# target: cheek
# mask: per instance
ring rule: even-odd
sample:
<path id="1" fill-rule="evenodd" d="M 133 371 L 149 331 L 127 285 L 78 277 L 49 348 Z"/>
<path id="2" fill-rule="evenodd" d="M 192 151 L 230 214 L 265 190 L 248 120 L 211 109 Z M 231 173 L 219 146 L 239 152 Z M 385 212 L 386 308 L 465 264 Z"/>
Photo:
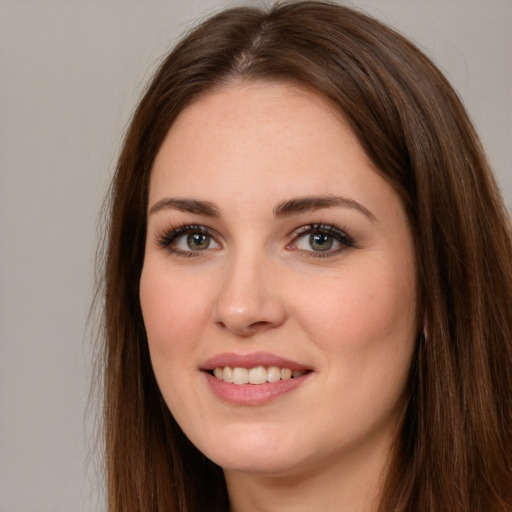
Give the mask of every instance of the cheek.
<path id="1" fill-rule="evenodd" d="M 307 311 L 303 309 L 302 318 L 308 321 L 304 329 L 308 330 L 311 339 L 325 357 L 325 388 L 333 392 L 326 397 L 325 407 L 332 410 L 332 403 L 336 402 L 338 406 L 332 416 L 337 425 L 344 425 L 342 432 L 355 438 L 369 429 L 377 428 L 388 421 L 394 422 L 401 409 L 416 339 L 416 289 L 414 272 L 400 267 L 393 270 L 379 265 L 375 267 L 365 266 L 364 272 L 358 272 L 353 267 L 341 277 L 331 280 L 332 285 L 322 293 L 318 291 L 310 302 L 311 306 Z"/>
<path id="2" fill-rule="evenodd" d="M 198 337 L 201 330 L 208 318 L 210 309 L 204 284 L 199 283 L 179 272 L 169 274 L 169 270 L 149 261 L 144 265 L 140 282 L 140 300 L 152 358 L 159 357 L 167 357 L 171 351 L 174 360 L 188 351 Z"/>
<path id="3" fill-rule="evenodd" d="M 335 351 L 352 351 L 358 355 L 366 350 L 379 351 L 379 347 L 403 344 L 414 338 L 416 326 L 416 291 L 415 280 L 411 265 L 405 267 L 376 265 L 373 272 L 371 266 L 366 266 L 361 270 L 357 268 L 347 268 L 326 280 L 324 289 L 308 287 L 312 292 L 307 304 L 298 300 L 296 307 L 302 309 L 300 316 L 316 342 Z"/>

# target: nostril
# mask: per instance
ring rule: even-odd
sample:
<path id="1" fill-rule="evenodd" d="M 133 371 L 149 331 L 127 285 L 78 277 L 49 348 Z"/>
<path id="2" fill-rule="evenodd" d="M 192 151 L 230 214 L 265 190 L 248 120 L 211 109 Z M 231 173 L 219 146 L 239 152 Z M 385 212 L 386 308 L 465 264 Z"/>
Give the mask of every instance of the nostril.
<path id="1" fill-rule="evenodd" d="M 274 327 L 273 322 L 267 321 L 257 321 L 244 323 L 244 322 L 236 323 L 238 322 L 228 322 L 220 320 L 215 322 L 218 327 L 224 330 L 228 330 L 233 332 L 237 334 L 238 336 L 247 337 L 251 336 L 255 334 L 263 332 Z"/>
<path id="2" fill-rule="evenodd" d="M 258 322 L 254 322 L 248 326 L 250 327 L 248 328 L 257 329 L 264 328 L 270 326 L 271 326 L 271 322 L 265 321 L 256 321 Z"/>

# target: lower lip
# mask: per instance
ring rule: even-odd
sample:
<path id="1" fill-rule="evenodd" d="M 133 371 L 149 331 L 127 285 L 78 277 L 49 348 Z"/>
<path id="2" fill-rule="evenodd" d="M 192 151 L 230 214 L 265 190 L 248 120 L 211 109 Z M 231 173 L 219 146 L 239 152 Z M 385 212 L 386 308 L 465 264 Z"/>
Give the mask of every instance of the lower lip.
<path id="1" fill-rule="evenodd" d="M 239 384 L 228 383 L 213 376 L 209 373 L 204 372 L 207 382 L 210 388 L 216 396 L 224 401 L 232 404 L 248 406 L 263 405 L 291 392 L 299 387 L 307 381 L 312 372 L 309 372 L 297 378 L 293 378 L 286 380 L 282 380 L 272 383 L 259 384 L 255 385 L 251 384 Z"/>

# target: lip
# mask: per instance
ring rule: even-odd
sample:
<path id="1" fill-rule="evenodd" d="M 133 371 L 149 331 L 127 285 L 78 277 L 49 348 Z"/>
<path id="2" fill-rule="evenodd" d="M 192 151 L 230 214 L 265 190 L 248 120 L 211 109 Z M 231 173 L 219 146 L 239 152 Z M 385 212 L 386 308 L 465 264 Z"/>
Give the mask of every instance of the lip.
<path id="1" fill-rule="evenodd" d="M 256 352 L 248 354 L 225 353 L 219 354 L 209 359 L 201 366 L 201 370 L 206 371 L 210 371 L 218 367 L 237 367 L 250 369 L 259 366 L 276 366 L 282 368 L 289 368 L 293 371 L 304 370 L 312 370 L 306 365 L 266 352 Z"/>
<path id="2" fill-rule="evenodd" d="M 265 352 L 259 352 L 250 354 L 225 353 L 217 355 L 209 359 L 202 365 L 201 369 L 209 387 L 216 397 L 227 403 L 243 406 L 254 406 L 267 404 L 295 390 L 305 384 L 313 374 L 312 369 L 306 365 Z M 258 366 L 288 368 L 293 371 L 302 370 L 308 370 L 305 374 L 299 377 L 270 383 L 258 384 L 238 384 L 228 383 L 215 377 L 210 373 L 215 367 L 228 367 L 253 368 Z"/>

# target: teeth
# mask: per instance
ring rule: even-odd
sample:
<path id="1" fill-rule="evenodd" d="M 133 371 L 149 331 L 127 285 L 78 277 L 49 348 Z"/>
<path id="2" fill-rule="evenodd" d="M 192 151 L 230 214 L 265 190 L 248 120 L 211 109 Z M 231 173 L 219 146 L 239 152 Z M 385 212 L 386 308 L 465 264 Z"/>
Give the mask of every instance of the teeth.
<path id="1" fill-rule="evenodd" d="M 300 377 L 306 373 L 306 370 L 292 370 L 288 368 L 281 368 L 274 366 L 266 368 L 262 366 L 252 368 L 248 369 L 239 367 L 218 367 L 213 370 L 213 375 L 218 379 L 229 383 L 233 383 L 239 385 L 250 383 L 256 385 L 268 382 L 272 383 L 281 380 L 287 380 Z"/>
<path id="2" fill-rule="evenodd" d="M 287 380 L 291 378 L 292 374 L 292 370 L 287 368 L 283 368 L 282 370 L 281 368 L 280 376 L 282 380 Z"/>
<path id="3" fill-rule="evenodd" d="M 276 382 L 280 380 L 281 378 L 281 369 L 277 367 L 273 366 L 274 367 L 269 367 L 267 371 L 267 381 L 270 382 Z"/>
<path id="4" fill-rule="evenodd" d="M 252 384 L 262 384 L 266 382 L 267 382 L 267 372 L 265 368 L 261 366 L 258 366 L 260 367 L 250 369 L 248 373 L 249 383 Z"/>
<path id="5" fill-rule="evenodd" d="M 237 367 L 233 369 L 233 383 L 236 384 L 240 385 L 241 384 L 245 384 L 249 382 L 249 373 L 247 369 L 245 368 L 239 368 Z"/>
<path id="6" fill-rule="evenodd" d="M 223 376 L 221 377 L 220 378 L 226 382 L 230 383 L 234 382 L 234 375 L 233 368 L 229 367 L 225 367 L 223 370 Z"/>

